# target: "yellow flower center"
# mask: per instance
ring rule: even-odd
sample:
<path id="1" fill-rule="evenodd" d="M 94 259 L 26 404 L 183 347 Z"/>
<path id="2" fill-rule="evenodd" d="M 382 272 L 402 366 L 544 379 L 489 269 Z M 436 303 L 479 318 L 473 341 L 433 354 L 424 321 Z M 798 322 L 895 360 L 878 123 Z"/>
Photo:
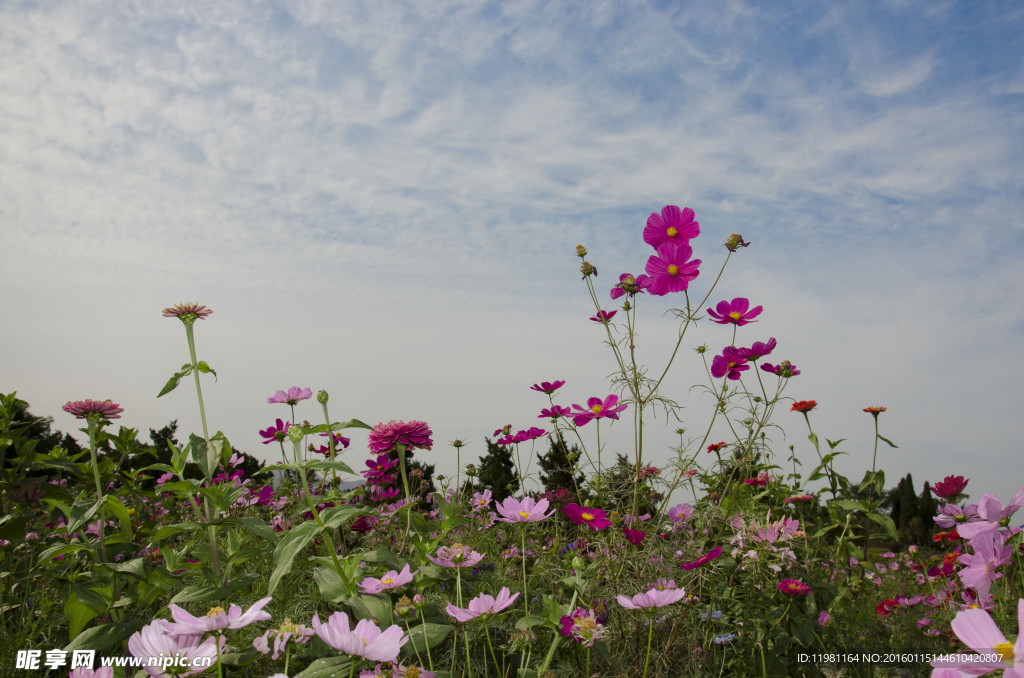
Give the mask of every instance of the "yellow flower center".
<path id="1" fill-rule="evenodd" d="M 1009 641 L 995 645 L 992 650 L 999 654 L 1001 662 L 1008 663 L 1012 663 L 1014 658 L 1013 646 Z"/>
<path id="2" fill-rule="evenodd" d="M 728 363 L 728 365 L 729 369 L 736 367 L 737 365 L 737 363 L 733 362 Z"/>
<path id="3" fill-rule="evenodd" d="M 741 319 L 742 315 L 738 312 L 731 312 L 728 316 L 734 320 L 738 320 Z"/>
<path id="4" fill-rule="evenodd" d="M 385 578 L 381 580 L 381 584 L 393 584 L 394 580 L 390 578 Z"/>
<path id="5" fill-rule="evenodd" d="M 482 499 L 479 502 L 480 505 L 484 505 L 486 504 L 486 500 Z"/>
<path id="6" fill-rule="evenodd" d="M 594 414 L 599 414 L 603 411 L 603 407 L 600 405 L 595 405 L 590 409 L 592 410 Z"/>
<path id="7" fill-rule="evenodd" d="M 674 227 L 669 227 L 667 230 L 667 234 L 669 237 L 673 237 L 677 235 L 678 234 L 678 230 Z"/>
<path id="8" fill-rule="evenodd" d="M 529 512 L 523 511 L 521 511 L 520 514 L 524 519 L 529 517 Z"/>
<path id="9" fill-rule="evenodd" d="M 410 667 L 406 669 L 405 674 L 406 678 L 420 678 L 420 672 L 419 668 L 415 667 Z"/>
<path id="10" fill-rule="evenodd" d="M 212 607 L 209 611 L 205 616 L 208 618 L 212 618 L 212 617 L 225 614 L 225 610 L 221 607 Z"/>
<path id="11" fill-rule="evenodd" d="M 594 515 L 589 513 L 584 512 L 581 516 L 584 520 L 589 521 L 590 521 L 594 519 Z"/>
<path id="12" fill-rule="evenodd" d="M 596 629 L 596 624 L 595 620 L 589 618 L 585 618 L 577 622 L 577 626 L 583 629 L 587 630 L 591 630 Z"/>
<path id="13" fill-rule="evenodd" d="M 679 270 L 677 265 L 672 264 L 668 266 L 667 270 L 668 274 L 673 276 L 678 275 Z"/>

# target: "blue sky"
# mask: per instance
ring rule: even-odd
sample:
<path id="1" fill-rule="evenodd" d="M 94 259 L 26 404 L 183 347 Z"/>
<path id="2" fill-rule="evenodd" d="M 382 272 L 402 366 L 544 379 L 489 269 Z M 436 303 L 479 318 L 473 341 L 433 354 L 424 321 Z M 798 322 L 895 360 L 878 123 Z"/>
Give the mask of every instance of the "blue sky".
<path id="1" fill-rule="evenodd" d="M 185 388 L 155 401 L 164 380 L 188 358 L 182 330 L 159 310 L 178 301 L 200 301 L 216 312 L 197 329 L 199 352 L 224 379 L 205 388 L 210 420 L 241 449 L 275 458 L 256 433 L 287 410 L 264 402 L 275 390 L 297 385 L 330 390 L 334 418 L 427 420 L 440 442 L 467 438 L 470 459 L 483 450 L 483 437 L 505 423 L 527 429 L 545 402 L 529 384 L 566 378 L 563 406 L 607 393 L 611 365 L 572 254 L 576 242 L 588 245 L 603 295 L 623 270 L 639 273 L 651 252 L 640 236 L 647 216 L 667 204 L 692 207 L 702 227 L 694 254 L 706 263 L 694 287 L 702 296 L 726 253 L 719 243 L 735 231 L 754 243 L 732 260 L 711 302 L 743 295 L 766 308 L 758 323 L 743 328 L 737 343 L 778 338 L 777 357 L 791 359 L 803 371 L 786 393 L 821 403 L 813 421 L 820 437 L 848 439 L 841 471 L 859 477 L 870 463 L 872 424 L 862 407 L 886 405 L 882 431 L 901 447 L 881 455 L 890 479 L 912 471 L 918 484 L 950 474 L 968 475 L 973 497 L 992 490 L 1007 500 L 1024 480 L 1012 472 L 1021 453 L 1023 278 L 1021 274 L 1024 136 L 1024 8 L 1009 2 L 744 3 L 422 2 L 6 3 L 0 9 L 0 267 L 6 314 L 0 381 L 68 431 L 75 423 L 58 408 L 70 399 L 111 398 L 125 406 L 124 424 L 148 429 L 178 417 L 183 433 L 199 427 L 194 400 Z M 731 340 L 726 329 L 703 322 L 685 341 L 664 393 L 682 402 L 686 427 L 705 427 L 713 404 L 689 387 L 703 376 L 692 348 L 704 342 L 717 351 Z M 642 299 L 640 355 L 653 370 L 663 365 L 675 328 L 663 315 L 675 298 Z M 779 410 L 777 448 L 784 458 L 789 444 L 810 464 L 802 416 Z M 658 421 L 649 439 L 651 460 L 663 464 L 676 437 Z M 608 454 L 629 449 L 626 423 L 609 432 Z M 451 472 L 451 450 L 442 445 L 423 456 Z M 320 412 L 307 404 L 298 414 L 313 421 Z"/>

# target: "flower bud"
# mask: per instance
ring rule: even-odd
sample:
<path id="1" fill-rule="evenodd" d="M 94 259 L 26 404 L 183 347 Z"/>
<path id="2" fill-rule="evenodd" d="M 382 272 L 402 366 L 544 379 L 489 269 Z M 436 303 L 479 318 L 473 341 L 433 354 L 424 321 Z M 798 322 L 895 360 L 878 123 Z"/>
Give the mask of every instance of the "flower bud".
<path id="1" fill-rule="evenodd" d="M 572 565 L 573 569 L 579 570 L 583 568 L 585 564 L 582 558 L 578 556 L 574 556 L 572 560 Z"/>
<path id="2" fill-rule="evenodd" d="M 318 402 L 321 404 L 327 404 L 329 397 L 328 393 L 324 390 L 319 390 L 316 397 Z"/>
<path id="3" fill-rule="evenodd" d="M 707 350 L 708 347 L 706 345 L 703 345 L 696 347 L 695 351 L 699 354 L 704 354 Z"/>
<path id="4" fill-rule="evenodd" d="M 470 477 L 475 477 L 477 474 L 477 470 L 474 464 L 468 464 L 466 468 L 466 475 Z"/>
<path id="5" fill-rule="evenodd" d="M 747 247 L 752 243 L 744 241 L 743 236 L 737 233 L 732 233 L 726 240 L 724 244 L 731 252 L 736 252 L 739 247 Z"/>
<path id="6" fill-rule="evenodd" d="M 456 449 L 460 448 L 466 444 L 462 441 L 456 438 L 456 440 L 452 442 L 453 447 L 458 448 Z"/>
<path id="7" fill-rule="evenodd" d="M 303 436 L 303 426 L 293 426 L 289 428 L 287 434 L 288 438 L 293 442 L 298 442 L 302 440 Z"/>
<path id="8" fill-rule="evenodd" d="M 587 248 L 585 248 L 582 244 L 578 244 L 575 250 L 578 257 L 582 258 L 586 256 L 588 252 Z"/>
<path id="9" fill-rule="evenodd" d="M 632 308 L 628 300 L 623 304 L 622 310 L 627 311 L 628 311 Z"/>
<path id="10" fill-rule="evenodd" d="M 597 276 L 597 269 L 593 265 L 586 261 L 585 260 L 581 266 L 580 272 L 583 274 L 584 279 L 592 275 Z"/>
<path id="11" fill-rule="evenodd" d="M 620 515 L 617 510 L 613 510 L 608 516 L 612 523 L 617 525 L 620 519 Z"/>
<path id="12" fill-rule="evenodd" d="M 412 605 L 417 609 L 421 609 L 426 605 L 426 601 L 425 597 L 421 594 L 415 594 L 412 599 Z"/>

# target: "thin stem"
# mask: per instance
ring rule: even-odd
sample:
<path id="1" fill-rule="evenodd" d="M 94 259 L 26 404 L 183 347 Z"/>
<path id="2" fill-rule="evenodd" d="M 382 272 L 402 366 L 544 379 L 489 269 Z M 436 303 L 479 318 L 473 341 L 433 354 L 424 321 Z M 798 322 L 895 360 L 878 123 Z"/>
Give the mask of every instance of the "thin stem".
<path id="1" fill-rule="evenodd" d="M 649 630 L 647 648 L 647 652 L 644 671 L 643 678 L 646 678 L 648 670 L 650 655 L 651 645 L 653 633 L 653 618 L 649 618 L 648 621 L 649 626 Z"/>
<path id="2" fill-rule="evenodd" d="M 322 406 L 326 424 L 328 428 L 327 432 L 329 449 L 331 461 L 335 462 L 335 453 L 334 434 L 331 428 L 331 424 L 328 412 L 327 402 L 323 402 Z M 338 480 L 336 470 L 332 468 L 332 494 L 337 493 Z"/>
<path id="3" fill-rule="evenodd" d="M 501 670 L 495 655 L 487 626 L 485 624 L 485 632 L 487 640 L 488 645 L 497 674 L 499 677 L 502 675 Z"/>
<path id="4" fill-rule="evenodd" d="M 407 524 L 401 545 L 398 552 L 398 556 L 400 557 L 406 545 L 411 529 L 411 515 L 412 509 L 406 466 L 405 455 L 406 449 L 405 445 L 398 443 L 396 446 L 396 452 L 399 459 L 400 469 L 406 501 L 405 509 L 407 517 Z"/>
<path id="5" fill-rule="evenodd" d="M 434 669 L 431 656 L 429 643 L 424 643 L 426 644 L 426 648 L 430 670 L 433 671 Z M 419 610 L 420 614 L 421 622 L 425 627 L 426 622 L 422 606 Z"/>
<path id="6" fill-rule="evenodd" d="M 322 533 L 327 545 L 334 565 L 338 573 L 350 595 L 355 593 L 355 588 L 346 576 L 337 556 L 333 543 L 328 534 Z M 307 477 L 306 479 L 305 469 L 301 469 L 299 474 L 303 484 L 308 504 L 318 526 L 324 527 L 323 521 L 312 499 Z M 296 448 L 301 445 L 301 441 L 295 441 Z"/>
<path id="7" fill-rule="evenodd" d="M 97 493 L 97 499 L 100 503 L 104 501 L 104 496 L 102 492 L 100 476 L 98 466 L 98 453 L 96 435 L 98 426 L 98 422 L 92 417 L 87 417 L 88 430 L 92 463 Z M 105 506 L 101 503 L 100 510 L 99 535 L 98 533 L 101 562 L 105 564 L 107 563 L 105 548 L 105 534 L 104 536 L 106 518 L 105 511 Z"/>

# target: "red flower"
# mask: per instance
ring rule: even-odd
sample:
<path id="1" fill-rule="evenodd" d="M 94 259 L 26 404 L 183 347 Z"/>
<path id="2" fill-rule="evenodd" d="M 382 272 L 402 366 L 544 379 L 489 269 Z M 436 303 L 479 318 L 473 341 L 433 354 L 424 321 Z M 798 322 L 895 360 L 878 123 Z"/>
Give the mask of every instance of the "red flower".
<path id="1" fill-rule="evenodd" d="M 936 533 L 933 537 L 933 541 L 936 543 L 941 543 L 944 539 L 950 542 L 954 542 L 962 538 L 955 529 L 948 532 L 942 532 Z"/>
<path id="2" fill-rule="evenodd" d="M 949 500 L 961 494 L 966 487 L 969 481 L 962 476 L 954 476 L 950 475 L 945 477 L 943 481 L 937 483 L 931 487 L 931 491 L 941 498 Z"/>
<path id="3" fill-rule="evenodd" d="M 815 408 L 817 404 L 817 402 L 813 400 L 803 401 L 795 402 L 792 406 L 790 411 L 795 411 L 803 413 L 809 412 Z"/>
<path id="4" fill-rule="evenodd" d="M 721 450 L 727 446 L 727 442 L 718 442 L 720 443 L 709 445 L 706 452 L 710 453 L 713 452 L 717 452 Z"/>
<path id="5" fill-rule="evenodd" d="M 888 599 L 883 601 L 876 606 L 876 613 L 882 617 L 886 617 L 897 609 L 903 607 L 893 599 Z"/>
<path id="6" fill-rule="evenodd" d="M 881 413 L 886 411 L 888 409 L 885 407 L 870 407 L 863 409 L 863 411 L 871 414 L 876 417 Z"/>

